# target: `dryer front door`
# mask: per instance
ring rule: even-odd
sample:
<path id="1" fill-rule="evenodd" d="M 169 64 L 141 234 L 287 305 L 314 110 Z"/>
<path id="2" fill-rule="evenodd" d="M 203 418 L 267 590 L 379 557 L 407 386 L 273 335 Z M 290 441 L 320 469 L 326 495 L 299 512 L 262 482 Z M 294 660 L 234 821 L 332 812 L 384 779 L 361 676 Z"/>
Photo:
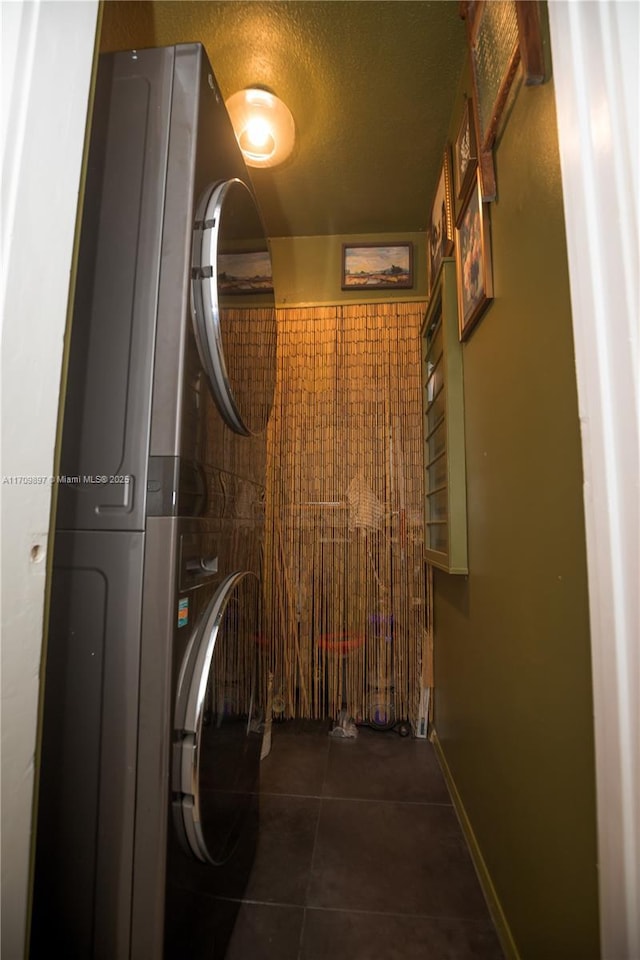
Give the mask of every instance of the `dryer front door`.
<path id="1" fill-rule="evenodd" d="M 233 431 L 244 436 L 257 435 L 265 430 L 271 409 L 275 387 L 276 330 L 271 261 L 268 242 L 253 193 L 242 180 L 236 178 L 210 185 L 199 201 L 193 233 L 191 300 L 192 318 L 201 363 L 207 374 L 212 392 L 223 419 Z"/>
<path id="2" fill-rule="evenodd" d="M 174 820 L 183 849 L 201 861 L 220 866 L 232 855 L 257 783 L 261 736 L 258 732 L 256 703 L 258 651 L 260 632 L 260 592 L 258 579 L 253 573 L 239 572 L 225 578 L 202 613 L 185 652 L 179 676 L 175 714 L 172 783 Z"/>

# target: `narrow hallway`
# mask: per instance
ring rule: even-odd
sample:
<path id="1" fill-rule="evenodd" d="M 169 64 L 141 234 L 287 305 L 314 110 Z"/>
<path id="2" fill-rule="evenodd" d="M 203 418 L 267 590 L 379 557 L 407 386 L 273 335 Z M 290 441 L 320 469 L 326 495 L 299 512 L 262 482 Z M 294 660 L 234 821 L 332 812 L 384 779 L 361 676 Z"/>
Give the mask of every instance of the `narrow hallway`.
<path id="1" fill-rule="evenodd" d="M 457 960 L 502 960 L 503 955 L 431 743 L 361 727 L 355 741 L 328 737 L 328 722 L 293 721 L 273 725 L 272 753 L 261 763 L 260 832 L 254 865 L 240 902 L 225 898 L 229 910 L 238 913 L 226 960 Z M 215 906 L 224 909 L 222 899 Z"/>

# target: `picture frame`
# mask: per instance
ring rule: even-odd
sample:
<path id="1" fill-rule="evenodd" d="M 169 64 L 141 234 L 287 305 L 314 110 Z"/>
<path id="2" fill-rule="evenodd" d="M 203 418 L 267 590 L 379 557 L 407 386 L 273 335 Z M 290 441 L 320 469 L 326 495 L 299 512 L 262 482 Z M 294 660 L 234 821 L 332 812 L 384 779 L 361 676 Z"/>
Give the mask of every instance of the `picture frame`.
<path id="1" fill-rule="evenodd" d="M 342 244 L 342 290 L 374 290 L 411 289 L 414 283 L 413 268 L 413 243 L 404 241 L 395 243 Z"/>
<path id="2" fill-rule="evenodd" d="M 539 0 L 460 0 L 460 15 L 465 20 L 471 69 L 473 96 L 473 111 L 477 137 L 478 160 L 481 172 L 484 201 L 494 200 L 497 195 L 493 148 L 514 98 L 516 75 L 527 86 L 543 84 L 548 78 L 548 68 L 545 61 Z"/>
<path id="3" fill-rule="evenodd" d="M 236 253 L 219 253 L 217 260 L 217 270 L 218 288 L 224 296 L 233 295 L 260 294 L 273 292 L 272 266 L 269 252 L 265 249 L 257 251 L 244 251 Z"/>
<path id="4" fill-rule="evenodd" d="M 456 228 L 456 265 L 458 300 L 459 337 L 461 341 L 466 340 L 494 297 L 493 283 L 489 208 L 482 198 L 480 170 L 477 170 L 475 182 L 468 196 Z"/>
<path id="5" fill-rule="evenodd" d="M 461 14 L 465 19 L 471 71 L 473 113 L 483 194 L 485 201 L 495 200 L 497 193 L 493 148 L 512 85 L 520 62 L 519 30 L 516 0 L 461 0 Z"/>
<path id="6" fill-rule="evenodd" d="M 467 32 L 470 50 L 471 69 L 474 92 L 473 99 L 477 124 L 478 149 L 481 153 L 490 151 L 495 141 L 498 128 L 520 60 L 519 26 L 516 0 L 478 0 L 467 16 Z"/>
<path id="7" fill-rule="evenodd" d="M 442 164 L 431 208 L 428 234 L 427 238 L 428 250 L 428 289 L 433 290 L 443 259 L 451 255 L 454 245 L 454 227 L 452 185 L 451 152 L 450 145 L 447 143 L 443 156 Z"/>
<path id="8" fill-rule="evenodd" d="M 453 168 L 455 201 L 458 211 L 472 186 L 475 181 L 475 176 L 478 164 L 478 159 L 475 135 L 472 100 L 466 97 L 462 117 L 456 138 L 453 147 Z"/>
<path id="9" fill-rule="evenodd" d="M 540 85 L 547 81 L 547 66 L 545 61 L 542 37 L 540 5 L 539 0 L 516 0 L 516 9 L 518 20 L 519 43 L 524 82 L 526 86 Z"/>

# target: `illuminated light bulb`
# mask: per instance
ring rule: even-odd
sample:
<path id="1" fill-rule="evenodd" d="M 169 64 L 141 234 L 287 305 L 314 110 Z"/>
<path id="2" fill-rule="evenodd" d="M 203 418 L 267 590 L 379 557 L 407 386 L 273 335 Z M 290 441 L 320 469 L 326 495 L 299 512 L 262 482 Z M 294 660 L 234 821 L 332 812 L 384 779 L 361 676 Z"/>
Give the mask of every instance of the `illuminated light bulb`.
<path id="1" fill-rule="evenodd" d="M 225 103 L 239 144 L 247 164 L 254 167 L 267 167 L 274 166 L 284 161 L 290 154 L 293 148 L 295 139 L 295 126 L 292 115 L 284 103 L 268 91 L 257 88 L 248 88 L 232 95 Z"/>
<path id="2" fill-rule="evenodd" d="M 265 119 L 259 116 L 255 116 L 250 118 L 245 131 L 247 137 L 250 143 L 255 147 L 260 148 L 264 148 L 270 139 L 274 140 L 269 125 Z"/>
<path id="3" fill-rule="evenodd" d="M 250 134 L 249 128 L 241 133 L 237 139 L 246 161 L 250 165 L 259 165 L 264 166 L 269 165 L 268 160 L 273 156 L 276 147 L 276 143 L 272 135 L 267 131 L 261 143 L 256 143 Z"/>

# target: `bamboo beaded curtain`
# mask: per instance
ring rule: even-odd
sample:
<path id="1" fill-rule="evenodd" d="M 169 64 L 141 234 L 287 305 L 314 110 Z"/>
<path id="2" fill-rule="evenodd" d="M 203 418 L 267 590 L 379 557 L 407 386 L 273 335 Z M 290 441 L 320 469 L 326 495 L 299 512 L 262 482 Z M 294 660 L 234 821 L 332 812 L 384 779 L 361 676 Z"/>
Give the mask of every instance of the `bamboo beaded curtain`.
<path id="1" fill-rule="evenodd" d="M 266 636 L 273 682 L 273 713 L 288 718 L 337 718 L 343 708 L 354 719 L 372 720 L 381 703 L 392 704 L 396 720 L 417 717 L 426 629 L 426 586 L 424 573 L 422 500 L 423 478 L 419 332 L 426 304 L 411 302 L 294 308 L 278 310 L 278 371 L 274 404 L 268 431 L 265 562 Z"/>

